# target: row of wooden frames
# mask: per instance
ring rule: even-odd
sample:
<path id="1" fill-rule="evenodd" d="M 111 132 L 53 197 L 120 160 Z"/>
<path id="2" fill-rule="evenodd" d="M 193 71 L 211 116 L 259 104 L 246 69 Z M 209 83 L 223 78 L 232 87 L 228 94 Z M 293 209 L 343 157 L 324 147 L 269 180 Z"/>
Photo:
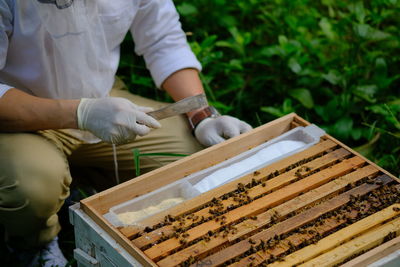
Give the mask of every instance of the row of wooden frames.
<path id="1" fill-rule="evenodd" d="M 81 201 L 83 209 L 136 259 L 145 266 L 335 266 L 364 266 L 399 248 L 400 240 L 397 236 L 400 231 L 400 185 L 398 179 L 329 135 L 324 136 L 316 145 L 227 184 L 205 193 L 149 218 L 142 222 L 142 227 L 132 226 L 114 228 L 103 216 L 113 206 L 166 185 L 194 172 L 206 168 L 271 139 L 297 126 L 305 126 L 310 124 L 295 114 L 291 114 L 255 129 L 251 132 L 205 150 Z"/>

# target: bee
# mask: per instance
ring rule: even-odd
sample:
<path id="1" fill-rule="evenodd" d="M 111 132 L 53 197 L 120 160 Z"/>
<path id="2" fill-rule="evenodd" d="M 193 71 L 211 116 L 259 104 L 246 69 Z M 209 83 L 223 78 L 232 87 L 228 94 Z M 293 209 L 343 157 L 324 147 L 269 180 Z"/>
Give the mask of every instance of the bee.
<path id="1" fill-rule="evenodd" d="M 256 244 L 256 242 L 250 238 L 249 240 L 248 238 L 248 242 L 251 244 Z"/>
<path id="2" fill-rule="evenodd" d="M 179 234 L 175 232 L 171 235 L 173 238 L 179 239 L 177 238 L 179 238 Z"/>

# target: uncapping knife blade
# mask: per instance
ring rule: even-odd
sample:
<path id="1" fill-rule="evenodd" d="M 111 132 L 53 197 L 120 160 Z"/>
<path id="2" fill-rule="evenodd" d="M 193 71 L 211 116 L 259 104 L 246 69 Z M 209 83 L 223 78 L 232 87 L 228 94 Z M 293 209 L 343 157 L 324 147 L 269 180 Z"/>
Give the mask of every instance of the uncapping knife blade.
<path id="1" fill-rule="evenodd" d="M 208 105 L 208 103 L 205 95 L 204 94 L 200 94 L 194 96 L 188 97 L 174 103 L 166 106 L 154 111 L 148 112 L 147 114 L 158 120 L 181 114 L 186 113 L 191 111 Z"/>

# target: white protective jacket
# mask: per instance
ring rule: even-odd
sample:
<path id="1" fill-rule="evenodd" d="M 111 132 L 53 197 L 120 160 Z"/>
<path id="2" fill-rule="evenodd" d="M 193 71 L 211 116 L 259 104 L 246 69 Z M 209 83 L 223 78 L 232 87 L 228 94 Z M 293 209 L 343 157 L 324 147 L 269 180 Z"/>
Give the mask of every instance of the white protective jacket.
<path id="1" fill-rule="evenodd" d="M 174 6 L 172 0 L 0 0 L 0 97 L 9 89 L 15 87 L 35 96 L 58 99 L 78 99 L 84 97 L 100 97 L 107 96 L 112 86 L 119 61 L 120 45 L 129 30 L 132 34 L 135 44 L 135 52 L 139 55 L 143 55 L 147 66 L 158 88 L 169 75 L 182 68 L 195 68 L 200 70 L 201 66 L 187 44 L 186 37 L 181 28 L 178 15 Z"/>

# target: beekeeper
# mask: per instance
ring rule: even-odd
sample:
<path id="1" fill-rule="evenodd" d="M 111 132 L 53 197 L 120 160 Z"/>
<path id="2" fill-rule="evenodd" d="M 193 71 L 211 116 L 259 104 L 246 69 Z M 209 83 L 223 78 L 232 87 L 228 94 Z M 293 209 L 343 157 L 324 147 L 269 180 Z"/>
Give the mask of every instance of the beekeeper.
<path id="1" fill-rule="evenodd" d="M 45 261 L 45 266 L 65 266 L 66 260 L 58 247 L 57 236 L 60 229 L 57 213 L 68 196 L 72 173 L 75 178 L 82 171 L 91 182 L 98 182 L 97 175 L 101 174 L 109 178 L 101 182 L 108 186 L 114 183 L 112 174 L 114 170 L 112 143 L 117 144 L 117 156 L 121 180 L 134 177 L 131 149 L 137 147 L 143 152 L 193 153 L 205 146 L 209 146 L 252 129 L 248 124 L 230 116 L 221 116 L 210 107 L 188 113 L 186 117 L 174 117 L 160 122 L 145 113 L 164 104 L 129 93 L 121 81 L 115 80 L 120 54 L 120 45 L 129 30 L 135 42 L 135 52 L 143 57 L 157 87 L 166 91 L 175 101 L 204 92 L 198 74 L 201 67 L 188 45 L 172 0 L 99 0 L 95 1 L 73 0 L 1 0 L 0 5 L 0 222 L 5 227 L 7 247 L 24 266 L 34 266 L 40 258 Z M 147 171 L 176 159 L 169 156 L 141 161 L 141 167 Z M 188 120 L 195 129 L 194 138 L 188 127 Z"/>

